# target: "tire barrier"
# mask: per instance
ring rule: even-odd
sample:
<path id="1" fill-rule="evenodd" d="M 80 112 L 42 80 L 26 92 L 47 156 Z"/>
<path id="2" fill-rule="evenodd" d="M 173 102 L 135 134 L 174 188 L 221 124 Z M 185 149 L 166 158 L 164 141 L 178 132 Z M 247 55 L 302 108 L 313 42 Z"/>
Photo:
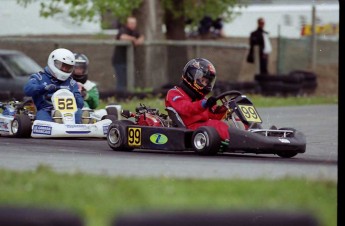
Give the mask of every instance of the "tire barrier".
<path id="1" fill-rule="evenodd" d="M 227 91 L 234 90 L 240 91 L 242 93 L 249 94 L 259 94 L 260 92 L 260 90 L 259 83 L 255 81 L 241 82 L 237 82 L 219 81 L 217 80 L 214 86 L 213 91 L 213 95 L 217 96 L 218 95 Z"/>
<path id="2" fill-rule="evenodd" d="M 213 225 L 222 226 L 277 226 L 275 225 L 284 226 L 319 226 L 318 222 L 311 215 L 304 213 L 269 211 L 251 211 L 232 211 L 214 212 L 210 211 L 192 212 L 188 211 L 184 212 L 156 212 L 132 214 L 123 215 L 116 217 L 111 226 L 136 226 L 140 225 L 171 226 L 188 226 L 192 225 L 205 226 Z"/>
<path id="3" fill-rule="evenodd" d="M 286 74 L 271 75 L 257 74 L 255 76 L 255 81 L 258 82 L 261 89 L 261 95 L 285 96 L 293 95 L 294 96 L 310 94 L 314 93 L 317 87 L 317 78 L 315 74 L 311 72 L 299 70 L 296 70 Z"/>
<path id="4" fill-rule="evenodd" d="M 41 208 L 10 206 L 0 206 L 0 225 L 13 226 L 85 226 L 84 222 L 79 216 L 67 211 L 63 210 Z"/>
<path id="5" fill-rule="evenodd" d="M 116 215 L 110 223 L 111 226 L 137 226 L 141 225 L 170 226 L 188 226 L 192 225 L 205 226 L 213 225 L 222 226 L 277 226 L 319 226 L 319 222 L 310 214 L 305 212 L 279 211 L 273 210 L 225 211 L 226 210 L 217 211 L 213 210 L 195 211 L 190 210 L 186 211 L 155 211 L 124 214 Z M 82 218 L 77 215 L 65 210 L 47 208 L 8 206 L 0 206 L 0 225 L 13 226 L 84 226 L 85 224 Z"/>
<path id="6" fill-rule="evenodd" d="M 260 94 L 270 96 L 295 96 L 315 93 L 317 86 L 317 75 L 311 72 L 300 70 L 294 70 L 287 74 L 256 74 L 254 77 L 254 81 L 236 82 L 231 82 L 217 79 L 213 89 L 213 95 L 218 95 L 226 91 L 233 90 L 237 90 L 246 94 Z M 100 97 L 103 99 L 111 97 L 116 97 L 117 100 L 129 100 L 133 98 L 142 99 L 149 97 L 157 97 L 164 98 L 169 89 L 173 88 L 175 84 L 168 83 L 150 92 L 134 92 L 104 91 L 100 91 Z"/>

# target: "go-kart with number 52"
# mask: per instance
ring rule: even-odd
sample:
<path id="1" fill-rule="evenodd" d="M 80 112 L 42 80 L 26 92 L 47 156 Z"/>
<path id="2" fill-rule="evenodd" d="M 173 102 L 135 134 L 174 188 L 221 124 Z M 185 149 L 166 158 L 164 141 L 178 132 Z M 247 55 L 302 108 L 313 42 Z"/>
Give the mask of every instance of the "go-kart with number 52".
<path id="1" fill-rule="evenodd" d="M 223 120 L 228 123 L 229 127 L 230 140 L 222 140 L 214 127 L 207 126 L 203 126 L 195 130 L 187 129 L 178 113 L 171 107 L 166 108 L 168 115 L 162 114 L 156 109 L 148 108 L 143 105 L 137 108 L 135 113 L 124 110 L 122 116 L 128 120 L 119 120 L 112 123 L 109 127 L 107 138 L 108 145 L 115 151 L 127 151 L 135 149 L 167 150 L 172 151 L 189 151 L 193 150 L 200 155 L 214 155 L 221 152 L 238 153 L 273 154 L 277 155 L 283 158 L 290 158 L 295 156 L 300 153 L 304 153 L 306 149 L 306 139 L 304 134 L 296 129 L 287 127 L 278 129 L 274 126 L 268 129 L 263 129 L 261 118 L 253 104 L 246 96 L 237 91 L 228 91 L 218 95 L 215 99 L 216 102 L 227 108 L 227 112 Z"/>
<path id="2" fill-rule="evenodd" d="M 90 112 L 86 110 L 82 110 L 82 124 L 76 124 L 75 120 L 77 109 L 76 101 L 74 96 L 72 92 L 67 89 L 58 89 L 51 97 L 51 101 L 53 105 L 52 116 L 53 122 L 46 121 L 40 120 L 35 120 L 33 123 L 31 136 L 35 138 L 41 138 L 64 137 L 88 137 L 105 138 L 108 128 L 112 121 L 111 118 L 106 117 L 102 120 L 95 122 L 90 116 Z"/>

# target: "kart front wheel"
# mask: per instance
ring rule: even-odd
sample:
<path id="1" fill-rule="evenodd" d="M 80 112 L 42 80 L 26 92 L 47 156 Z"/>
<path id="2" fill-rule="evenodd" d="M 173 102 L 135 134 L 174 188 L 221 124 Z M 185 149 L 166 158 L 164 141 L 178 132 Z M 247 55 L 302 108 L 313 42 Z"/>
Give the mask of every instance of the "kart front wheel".
<path id="1" fill-rule="evenodd" d="M 121 121 L 117 121 L 112 123 L 109 127 L 107 135 L 107 142 L 108 144 L 113 150 L 118 151 L 130 151 L 134 149 L 129 147 L 126 144 L 126 143 L 128 139 L 127 135 L 126 126 L 134 123 L 128 120 L 123 120 Z"/>
<path id="2" fill-rule="evenodd" d="M 31 133 L 31 127 L 32 125 L 30 117 L 28 115 L 20 114 L 18 115 L 16 115 L 11 124 L 11 130 L 15 138 L 16 137 L 21 138 L 25 138 L 30 137 Z"/>
<path id="3" fill-rule="evenodd" d="M 289 151 L 284 152 L 284 151 L 276 154 L 278 155 L 278 156 L 282 158 L 291 158 L 297 155 L 298 154 L 297 152 Z M 291 134 L 286 135 L 289 137 L 293 137 L 295 132 L 296 132 L 296 129 L 288 127 L 283 127 L 285 128 L 281 128 L 278 130 L 290 130 L 294 132 Z"/>
<path id="4" fill-rule="evenodd" d="M 278 155 L 278 156 L 282 158 L 291 158 L 297 155 L 299 153 L 295 152 L 281 152 L 276 154 Z"/>
<path id="5" fill-rule="evenodd" d="M 218 133 L 215 128 L 206 126 L 199 128 L 193 132 L 192 141 L 192 145 L 196 153 L 200 155 L 216 155 L 218 152 L 220 148 L 221 140 Z"/>

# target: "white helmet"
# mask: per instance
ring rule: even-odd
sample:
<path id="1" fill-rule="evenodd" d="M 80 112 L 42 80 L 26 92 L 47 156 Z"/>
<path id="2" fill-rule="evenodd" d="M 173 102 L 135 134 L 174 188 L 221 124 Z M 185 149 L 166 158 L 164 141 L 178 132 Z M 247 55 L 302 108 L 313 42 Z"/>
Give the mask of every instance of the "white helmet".
<path id="1" fill-rule="evenodd" d="M 75 57 L 73 53 L 69 50 L 63 48 L 59 48 L 51 52 L 48 58 L 48 66 L 52 73 L 52 75 L 56 78 L 61 81 L 66 81 L 71 75 L 73 71 L 75 63 Z"/>

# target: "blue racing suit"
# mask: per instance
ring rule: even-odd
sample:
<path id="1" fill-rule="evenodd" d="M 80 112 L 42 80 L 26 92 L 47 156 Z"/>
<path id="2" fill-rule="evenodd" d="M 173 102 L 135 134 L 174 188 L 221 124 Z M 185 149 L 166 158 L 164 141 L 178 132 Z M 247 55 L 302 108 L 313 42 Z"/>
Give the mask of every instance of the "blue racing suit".
<path id="1" fill-rule="evenodd" d="M 82 114 L 81 110 L 84 105 L 84 101 L 78 89 L 78 86 L 75 80 L 74 81 L 71 77 L 64 81 L 57 80 L 51 73 L 48 67 L 44 67 L 44 72 L 39 72 L 31 75 L 29 80 L 24 87 L 24 91 L 25 95 L 32 97 L 34 103 L 37 109 L 36 119 L 46 121 L 53 121 L 51 115 L 51 111 L 53 110 L 53 106 L 50 99 L 54 91 L 49 91 L 44 88 L 48 85 L 53 84 L 57 87 L 67 89 L 71 91 L 74 95 L 76 100 L 77 107 L 78 109 L 76 113 L 76 123 L 81 124 L 81 114 Z"/>

